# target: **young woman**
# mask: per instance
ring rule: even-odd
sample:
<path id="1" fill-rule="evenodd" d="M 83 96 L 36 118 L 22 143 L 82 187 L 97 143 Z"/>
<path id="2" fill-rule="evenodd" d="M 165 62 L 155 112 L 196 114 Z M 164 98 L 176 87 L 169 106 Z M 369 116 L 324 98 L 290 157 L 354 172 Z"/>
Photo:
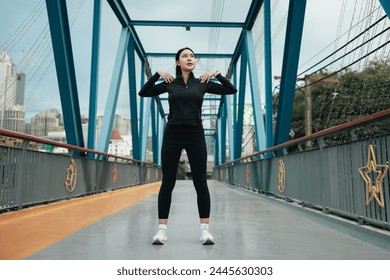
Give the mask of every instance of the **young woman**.
<path id="1" fill-rule="evenodd" d="M 172 192 L 175 186 L 177 169 L 182 149 L 185 149 L 189 160 L 194 185 L 196 190 L 198 210 L 201 226 L 201 244 L 214 244 L 214 237 L 209 233 L 210 197 L 206 177 L 207 155 L 204 132 L 201 117 L 201 110 L 204 94 L 209 93 L 223 95 L 236 93 L 237 89 L 217 71 L 208 72 L 196 79 L 192 71 L 196 68 L 196 58 L 194 52 L 188 47 L 179 50 L 176 55 L 176 80 L 169 72 L 157 71 L 140 90 L 139 95 L 145 97 L 152 97 L 168 92 L 169 111 L 168 120 L 164 133 L 161 155 L 162 177 L 162 183 L 158 197 L 158 208 L 159 228 L 157 233 L 153 238 L 153 244 L 164 244 L 167 240 L 167 224 L 171 202 Z M 155 84 L 161 76 L 165 81 L 161 83 Z M 209 81 L 213 77 L 217 78 L 220 83 Z"/>

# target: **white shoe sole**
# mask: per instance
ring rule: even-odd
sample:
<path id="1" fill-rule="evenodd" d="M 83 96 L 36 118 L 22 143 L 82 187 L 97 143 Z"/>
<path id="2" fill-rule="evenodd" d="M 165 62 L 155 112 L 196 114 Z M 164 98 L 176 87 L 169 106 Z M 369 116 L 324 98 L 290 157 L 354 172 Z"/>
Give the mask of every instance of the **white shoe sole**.
<path id="1" fill-rule="evenodd" d="M 211 245 L 215 244 L 214 240 L 208 238 L 208 239 L 202 242 L 202 245 Z"/>
<path id="2" fill-rule="evenodd" d="M 161 241 L 161 240 L 157 238 L 157 239 L 152 242 L 153 245 L 164 245 L 166 241 Z"/>

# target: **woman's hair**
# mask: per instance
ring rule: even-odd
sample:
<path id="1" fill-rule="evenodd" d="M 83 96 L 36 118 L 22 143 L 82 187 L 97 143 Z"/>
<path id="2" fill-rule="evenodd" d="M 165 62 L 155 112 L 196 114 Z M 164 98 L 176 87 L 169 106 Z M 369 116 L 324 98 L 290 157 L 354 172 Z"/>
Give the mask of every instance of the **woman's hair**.
<path id="1" fill-rule="evenodd" d="M 181 53 L 185 50 L 189 50 L 195 55 L 194 51 L 191 48 L 187 47 L 183 47 L 185 48 L 181 48 L 176 54 L 175 59 L 176 62 L 179 61 Z M 179 65 L 176 65 L 176 78 L 178 78 L 182 77 L 182 73 L 181 69 Z"/>

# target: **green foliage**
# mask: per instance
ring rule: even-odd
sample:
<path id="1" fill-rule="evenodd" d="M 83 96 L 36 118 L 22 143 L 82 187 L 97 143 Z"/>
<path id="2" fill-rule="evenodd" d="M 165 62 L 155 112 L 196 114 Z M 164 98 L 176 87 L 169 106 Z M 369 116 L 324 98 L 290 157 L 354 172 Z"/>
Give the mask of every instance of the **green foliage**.
<path id="1" fill-rule="evenodd" d="M 386 109 L 390 108 L 390 59 L 383 61 L 371 61 L 362 71 L 352 71 L 350 68 L 338 74 L 328 77 L 332 73 L 326 71 L 322 71 L 310 76 L 311 81 L 312 105 L 312 124 L 313 132 L 318 131 L 361 118 Z M 305 92 L 306 88 L 296 90 L 291 127 L 295 134 L 294 138 L 305 136 Z M 358 137 L 373 137 L 371 136 L 390 133 L 390 119 L 376 122 L 356 130 Z M 277 107 L 277 93 L 274 97 L 274 108 L 276 113 Z M 338 81 L 337 84 L 328 81 L 333 80 Z M 329 77 L 322 81 L 314 82 L 324 78 Z M 337 141 L 343 140 L 341 139 L 334 139 Z"/>

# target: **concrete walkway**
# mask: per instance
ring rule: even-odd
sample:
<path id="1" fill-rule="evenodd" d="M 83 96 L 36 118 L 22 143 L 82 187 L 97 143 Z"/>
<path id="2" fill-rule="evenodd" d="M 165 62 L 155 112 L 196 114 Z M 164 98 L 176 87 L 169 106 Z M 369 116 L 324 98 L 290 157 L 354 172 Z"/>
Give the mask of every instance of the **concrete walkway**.
<path id="1" fill-rule="evenodd" d="M 26 259 L 101 260 L 116 260 L 137 259 L 141 260 L 156 259 L 200 260 L 205 259 L 235 259 L 239 260 L 250 259 L 286 260 L 295 259 L 301 260 L 380 259 L 390 260 L 390 237 L 388 232 L 380 232 L 360 226 L 355 223 L 342 220 L 296 206 L 246 190 L 233 187 L 217 181 L 209 181 L 212 204 L 210 229 L 216 240 L 216 245 L 202 246 L 199 241 L 199 225 L 196 202 L 196 194 L 191 181 L 178 181 L 173 194 L 173 200 L 168 228 L 168 243 L 158 246 L 150 244 L 157 227 L 157 195 L 154 195 L 80 230 L 52 245 L 32 255 Z"/>

